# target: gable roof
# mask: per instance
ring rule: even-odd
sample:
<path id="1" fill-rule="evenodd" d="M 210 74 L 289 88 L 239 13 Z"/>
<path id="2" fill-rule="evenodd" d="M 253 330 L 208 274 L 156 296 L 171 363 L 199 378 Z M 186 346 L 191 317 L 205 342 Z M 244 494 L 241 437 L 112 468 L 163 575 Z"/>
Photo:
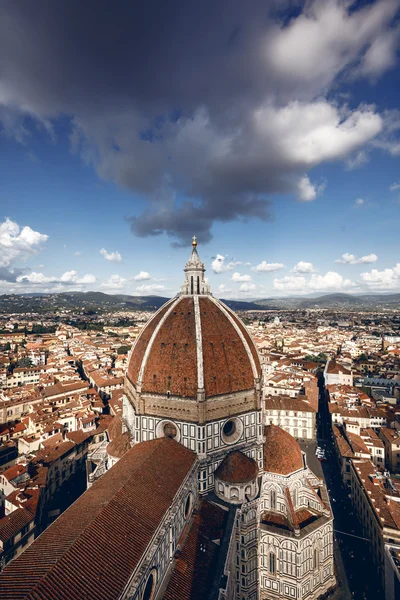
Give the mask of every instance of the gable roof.
<path id="1" fill-rule="evenodd" d="M 149 543 L 183 482 L 196 460 L 196 454 L 170 438 L 162 438 L 138 444 L 131 449 L 47 529 L 35 541 L 27 550 L 6 567 L 0 576 L 0 597 L 4 600 L 30 599 L 41 600 L 81 600 L 87 598 L 106 600 L 119 597 L 146 550 Z"/>

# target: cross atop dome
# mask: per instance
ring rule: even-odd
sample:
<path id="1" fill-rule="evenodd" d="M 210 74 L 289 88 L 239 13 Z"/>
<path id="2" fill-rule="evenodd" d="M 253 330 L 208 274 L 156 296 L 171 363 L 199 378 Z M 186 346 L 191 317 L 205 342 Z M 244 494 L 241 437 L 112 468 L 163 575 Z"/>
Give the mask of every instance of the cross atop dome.
<path id="1" fill-rule="evenodd" d="M 205 267 L 198 254 L 197 249 L 197 237 L 194 235 L 192 239 L 192 252 L 190 257 L 184 268 L 185 276 L 185 281 L 181 289 L 181 295 L 210 295 L 210 288 L 205 279 Z"/>

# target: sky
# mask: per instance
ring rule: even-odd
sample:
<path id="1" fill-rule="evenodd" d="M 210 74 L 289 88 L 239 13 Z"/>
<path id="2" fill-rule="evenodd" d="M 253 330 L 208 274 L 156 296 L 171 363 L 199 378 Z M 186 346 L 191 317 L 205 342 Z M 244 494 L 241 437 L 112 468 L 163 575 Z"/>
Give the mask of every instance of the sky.
<path id="1" fill-rule="evenodd" d="M 194 234 L 213 294 L 226 298 L 255 298 L 331 292 L 362 293 L 400 291 L 400 0 L 301 0 L 220 0 L 122 1 L 114 5 L 102 0 L 93 4 L 70 0 L 33 0 L 25 4 L 0 0 L 0 293 L 82 291 L 171 296 L 178 292 Z"/>

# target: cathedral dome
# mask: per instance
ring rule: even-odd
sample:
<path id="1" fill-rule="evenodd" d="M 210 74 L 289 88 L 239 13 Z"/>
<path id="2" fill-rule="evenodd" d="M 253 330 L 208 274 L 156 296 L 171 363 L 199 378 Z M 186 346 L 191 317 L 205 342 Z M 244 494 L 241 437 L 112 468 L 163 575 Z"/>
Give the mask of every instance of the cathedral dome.
<path id="1" fill-rule="evenodd" d="M 195 398 L 198 390 L 205 389 L 205 398 L 254 388 L 255 382 L 261 375 L 261 367 L 256 348 L 244 325 L 236 315 L 225 305 L 211 296 L 189 296 L 182 295 L 166 303 L 154 316 L 143 330 L 132 351 L 127 372 L 127 376 L 133 385 L 143 393 L 148 393 Z"/>
<path id="2" fill-rule="evenodd" d="M 197 253 L 197 249 L 194 244 L 192 255 L 185 268 L 186 278 L 181 294 L 169 301 L 155 314 L 142 331 L 132 350 L 126 376 L 138 393 L 197 399 L 201 393 L 206 398 L 254 389 L 255 383 L 261 376 L 261 366 L 255 345 L 241 320 L 225 305 L 210 294 L 208 284 L 204 277 L 204 266 Z"/>
<path id="3" fill-rule="evenodd" d="M 290 434 L 278 426 L 273 425 L 265 426 L 264 433 L 265 437 L 264 450 L 264 471 L 283 475 L 287 475 L 304 468 L 303 457 L 302 452 L 298 443 Z"/>

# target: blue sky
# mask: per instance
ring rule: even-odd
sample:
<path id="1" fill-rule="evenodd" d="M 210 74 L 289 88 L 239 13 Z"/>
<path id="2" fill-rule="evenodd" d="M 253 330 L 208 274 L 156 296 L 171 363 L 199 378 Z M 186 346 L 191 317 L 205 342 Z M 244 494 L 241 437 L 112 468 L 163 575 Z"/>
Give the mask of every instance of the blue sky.
<path id="1" fill-rule="evenodd" d="M 230 14 L 219 29 L 213 27 L 213 9 L 201 11 L 195 3 L 176 3 L 189 32 L 183 39 L 160 7 L 159 23 L 172 59 L 156 52 L 141 39 L 98 48 L 109 19 L 99 11 L 100 25 L 88 31 L 77 30 L 73 8 L 54 9 L 53 20 L 61 19 L 57 31 L 65 43 L 59 44 L 53 27 L 39 19 L 42 6 L 36 3 L 37 19 L 19 10 L 14 3 L 4 3 L 9 20 L 7 32 L 0 31 L 0 51 L 9 58 L 0 86 L 0 293 L 42 291 L 95 290 L 116 293 L 173 295 L 183 280 L 182 270 L 190 252 L 190 237 L 196 233 L 213 292 L 223 297 L 248 298 L 337 291 L 353 293 L 400 291 L 399 225 L 400 221 L 400 138 L 399 1 L 387 0 L 349 4 L 337 0 L 303 3 L 293 12 L 265 13 L 265 4 L 257 2 L 251 7 L 230 0 Z M 129 15 L 122 11 L 111 16 L 113 35 L 122 30 Z M 144 30 L 158 27 L 145 12 L 139 15 Z M 148 60 L 136 63 L 132 57 L 139 54 Z M 211 56 L 204 55 L 204 38 Z M 82 24 L 91 16 L 81 13 Z M 81 61 L 72 60 L 79 49 Z M 41 37 L 40 53 L 35 41 Z"/>

